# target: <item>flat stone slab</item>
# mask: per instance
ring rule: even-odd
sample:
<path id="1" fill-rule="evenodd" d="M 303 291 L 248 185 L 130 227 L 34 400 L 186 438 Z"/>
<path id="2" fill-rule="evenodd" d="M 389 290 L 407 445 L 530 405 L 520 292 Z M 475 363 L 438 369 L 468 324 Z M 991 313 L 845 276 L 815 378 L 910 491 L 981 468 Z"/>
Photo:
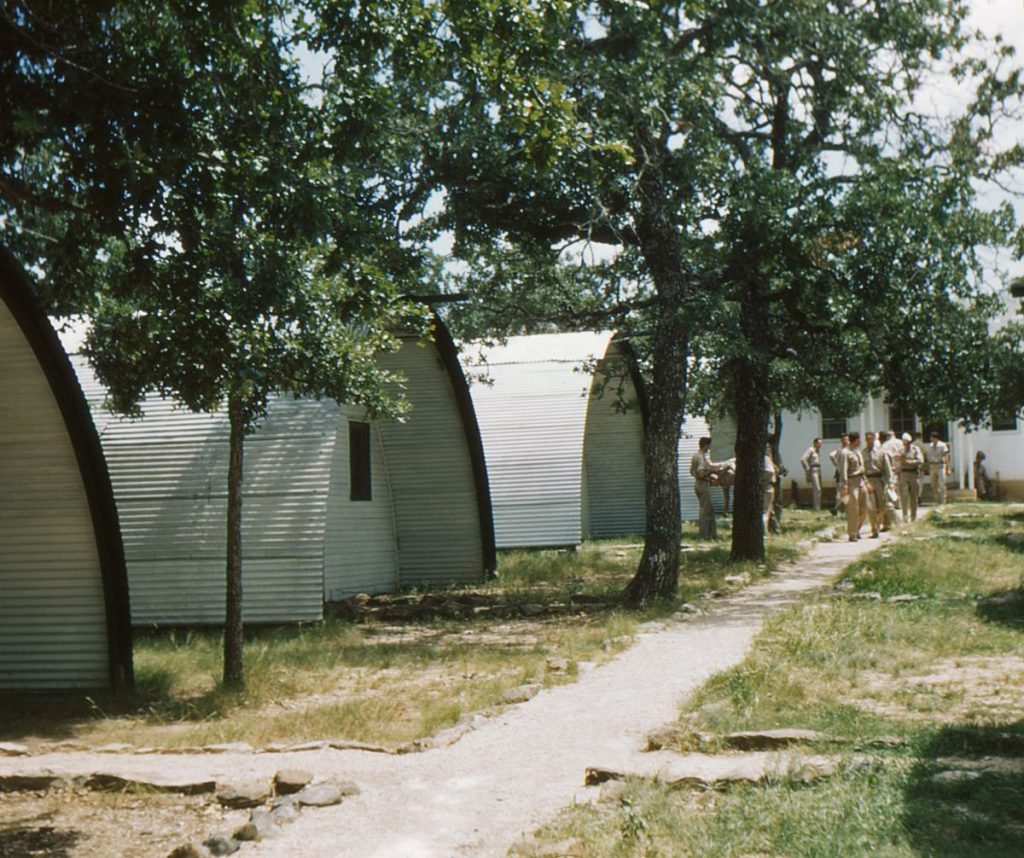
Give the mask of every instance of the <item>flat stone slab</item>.
<path id="1" fill-rule="evenodd" d="M 837 742 L 835 738 L 817 731 L 794 728 L 783 728 L 758 731 L 743 731 L 724 734 L 692 732 L 683 727 L 670 726 L 648 734 L 645 750 L 650 751 L 671 750 L 682 742 L 691 748 L 718 747 L 744 751 L 760 751 L 777 750 L 808 743 Z"/>
<path id="2" fill-rule="evenodd" d="M 784 778 L 794 778 L 806 783 L 834 775 L 838 770 L 839 762 L 836 757 L 792 755 L 764 752 L 751 752 L 743 754 L 650 754 L 643 767 L 632 770 L 620 770 L 595 766 L 586 768 L 584 782 L 588 785 L 598 785 L 610 780 L 622 780 L 632 777 L 653 779 L 674 787 L 690 787 L 714 789 L 741 782 L 757 784 Z"/>
<path id="3" fill-rule="evenodd" d="M 335 805 L 341 803 L 343 797 L 340 789 L 332 784 L 324 783 L 307 786 L 294 795 L 294 799 L 299 806 L 321 807 Z"/>
<path id="4" fill-rule="evenodd" d="M 241 783 L 230 783 L 219 786 L 216 798 L 221 805 L 228 808 L 250 808 L 259 806 L 268 800 L 271 796 L 271 786 L 265 781 L 254 780 Z"/>
<path id="5" fill-rule="evenodd" d="M 93 790 L 112 790 L 121 791 L 133 789 L 148 790 L 186 795 L 196 795 L 212 793 L 217 788 L 213 780 L 202 780 L 180 779 L 155 774 L 144 776 L 127 777 L 110 773 L 98 772 L 87 776 L 82 783 L 85 788 Z"/>
<path id="6" fill-rule="evenodd" d="M 22 744 L 9 742 L 0 742 L 0 756 L 23 756 L 28 754 L 29 750 L 27 746 Z"/>

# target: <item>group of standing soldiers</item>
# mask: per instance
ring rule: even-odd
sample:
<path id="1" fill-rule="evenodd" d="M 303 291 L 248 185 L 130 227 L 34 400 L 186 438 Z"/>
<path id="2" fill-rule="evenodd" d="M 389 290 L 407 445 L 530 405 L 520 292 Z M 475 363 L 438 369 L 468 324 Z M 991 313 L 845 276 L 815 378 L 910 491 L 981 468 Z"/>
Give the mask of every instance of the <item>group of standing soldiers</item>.
<path id="1" fill-rule="evenodd" d="M 841 435 L 841 446 L 829 456 L 835 470 L 836 498 L 833 514 L 845 506 L 849 541 L 856 541 L 865 522 L 869 522 L 872 538 L 891 528 L 895 521 L 895 510 L 898 505 L 904 523 L 916 521 L 922 479 L 926 475 L 930 476 L 933 495 L 937 504 L 946 503 L 946 476 L 951 473 L 949 449 L 936 432 L 931 433 L 930 444 L 922 448 L 908 432 L 898 437 L 895 432 L 865 432 L 863 448 L 859 431 Z M 821 509 L 821 438 L 816 438 L 801 460 L 812 494 L 812 508 Z"/>

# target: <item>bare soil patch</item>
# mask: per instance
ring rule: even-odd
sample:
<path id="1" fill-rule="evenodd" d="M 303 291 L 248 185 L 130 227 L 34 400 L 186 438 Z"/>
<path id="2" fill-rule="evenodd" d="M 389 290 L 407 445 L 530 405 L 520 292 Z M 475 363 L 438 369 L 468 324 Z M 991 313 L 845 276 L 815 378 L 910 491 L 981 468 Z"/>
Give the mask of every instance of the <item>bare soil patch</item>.
<path id="1" fill-rule="evenodd" d="M 166 855 L 176 847 L 190 842 L 198 844 L 216 832 L 234 829 L 248 818 L 245 811 L 223 811 L 210 796 L 188 796 L 141 792 L 97 792 L 68 788 L 39 793 L 0 794 L 0 858 L 25 858 L 39 856 L 47 858 L 109 858 L 113 856 Z"/>
<path id="2" fill-rule="evenodd" d="M 1014 719 L 1020 715 L 1020 689 L 1024 684 L 1024 658 L 1012 656 L 994 657 L 950 657 L 932 664 L 924 670 L 899 674 L 864 672 L 855 691 L 844 696 L 844 701 L 879 715 L 912 721 L 949 724 L 982 720 L 996 723 Z"/>

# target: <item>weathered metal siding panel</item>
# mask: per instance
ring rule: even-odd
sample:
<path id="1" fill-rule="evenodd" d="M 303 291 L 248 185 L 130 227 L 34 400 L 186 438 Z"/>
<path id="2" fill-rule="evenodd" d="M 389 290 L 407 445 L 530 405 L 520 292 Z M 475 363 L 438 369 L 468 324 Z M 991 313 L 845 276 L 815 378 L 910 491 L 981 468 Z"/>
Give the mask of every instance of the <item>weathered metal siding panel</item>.
<path id="1" fill-rule="evenodd" d="M 467 348 L 463 360 L 472 381 L 471 390 L 484 444 L 494 512 L 497 547 L 577 545 L 582 538 L 583 443 L 591 375 L 581 369 L 603 358 L 612 337 L 611 332 L 512 336 L 504 346 Z M 483 373 L 489 384 L 476 379 Z"/>
<path id="2" fill-rule="evenodd" d="M 82 358 L 75 358 L 76 367 L 98 423 L 120 515 L 132 596 L 132 618 L 135 625 L 223 623 L 228 440 L 226 414 L 192 414 L 167 400 L 152 395 L 143 402 L 143 419 L 132 421 L 103 413 L 103 392 Z M 322 616 L 323 580 L 323 538 L 331 460 L 339 412 L 335 403 L 284 399 L 275 400 L 263 425 L 246 440 L 243 512 L 243 615 L 246 622 L 273 622 L 316 619 Z"/>
<path id="3" fill-rule="evenodd" d="M 480 581 L 484 574 L 481 526 L 471 454 L 451 380 L 436 347 L 407 338 L 398 352 L 380 357 L 383 367 L 399 371 L 405 376 L 404 393 L 411 406 L 406 422 L 387 421 L 379 425 L 389 469 L 399 544 L 399 578 L 402 586 Z"/>
<path id="4" fill-rule="evenodd" d="M 0 588 L 0 688 L 49 688 L 100 687 L 109 684 L 106 611 L 96 537 L 78 463 L 61 414 L 45 376 L 9 309 L 0 301 L 0 402 L 4 403 L 0 424 Z"/>
<path id="5" fill-rule="evenodd" d="M 359 592 L 380 593 L 394 590 L 398 582 L 398 554 L 389 470 L 377 425 L 371 427 L 371 501 L 354 501 L 350 499 L 349 420 L 365 421 L 364 409 L 352 406 L 342 406 L 331 467 L 330 498 L 327 508 L 324 567 L 324 584 L 326 601 L 336 601 Z"/>
<path id="6" fill-rule="evenodd" d="M 616 348 L 613 343 L 608 359 L 601 363 L 595 376 L 587 416 L 584 449 L 587 502 L 587 535 L 596 538 L 620 536 L 643 533 L 645 526 L 644 445 L 644 427 L 635 387 L 621 356 L 616 356 Z"/>

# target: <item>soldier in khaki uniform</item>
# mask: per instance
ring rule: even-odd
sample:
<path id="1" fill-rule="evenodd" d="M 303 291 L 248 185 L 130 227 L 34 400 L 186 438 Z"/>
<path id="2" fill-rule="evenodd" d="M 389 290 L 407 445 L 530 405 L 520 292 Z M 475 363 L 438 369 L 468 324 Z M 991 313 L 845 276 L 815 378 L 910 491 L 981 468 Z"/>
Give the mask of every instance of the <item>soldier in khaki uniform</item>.
<path id="1" fill-rule="evenodd" d="M 841 452 L 849 446 L 849 434 L 843 433 L 840 439 L 841 447 L 834 450 L 829 454 L 830 461 L 834 468 L 834 479 L 836 495 L 832 510 L 832 515 L 836 516 L 841 506 L 839 494 L 840 490 L 839 473 L 839 459 Z"/>
<path id="2" fill-rule="evenodd" d="M 849 541 L 856 541 L 860 538 L 859 533 L 868 514 L 870 502 L 865 480 L 864 464 L 860 449 L 861 442 L 859 432 L 850 432 L 849 437 L 849 445 L 841 449 L 837 458 L 839 473 L 839 493 L 846 497 L 846 515 Z"/>
<path id="3" fill-rule="evenodd" d="M 694 480 L 694 488 L 699 504 L 699 515 L 698 522 L 700 539 L 717 540 L 717 526 L 710 492 L 712 478 L 719 472 L 720 468 L 712 463 L 710 457 L 711 437 L 701 437 L 698 443 L 698 451 L 691 459 L 690 473 Z"/>
<path id="4" fill-rule="evenodd" d="M 919 475 L 924 463 L 923 454 L 920 447 L 913 443 L 913 437 L 908 433 L 903 433 L 902 438 L 902 449 L 897 458 L 899 469 L 899 484 L 902 519 L 904 523 L 916 521 L 917 517 L 920 484 Z"/>
<path id="5" fill-rule="evenodd" d="M 945 505 L 947 498 L 946 476 L 952 473 L 949 460 L 949 448 L 944 442 L 940 440 L 938 432 L 932 431 L 930 435 L 931 443 L 924 449 L 925 459 L 927 464 L 934 501 L 938 505 Z"/>
<path id="6" fill-rule="evenodd" d="M 881 530 L 885 530 L 886 502 L 886 492 L 892 477 L 892 471 L 888 455 L 881 445 L 877 443 L 875 433 L 870 431 L 865 434 L 865 446 L 862 452 L 862 456 L 869 500 L 871 536 L 877 539 Z"/>
<path id="7" fill-rule="evenodd" d="M 811 489 L 812 501 L 812 509 L 816 511 L 821 509 L 821 462 L 820 451 L 823 441 L 819 438 L 815 438 L 810 446 L 801 458 L 801 462 L 807 482 Z"/>

